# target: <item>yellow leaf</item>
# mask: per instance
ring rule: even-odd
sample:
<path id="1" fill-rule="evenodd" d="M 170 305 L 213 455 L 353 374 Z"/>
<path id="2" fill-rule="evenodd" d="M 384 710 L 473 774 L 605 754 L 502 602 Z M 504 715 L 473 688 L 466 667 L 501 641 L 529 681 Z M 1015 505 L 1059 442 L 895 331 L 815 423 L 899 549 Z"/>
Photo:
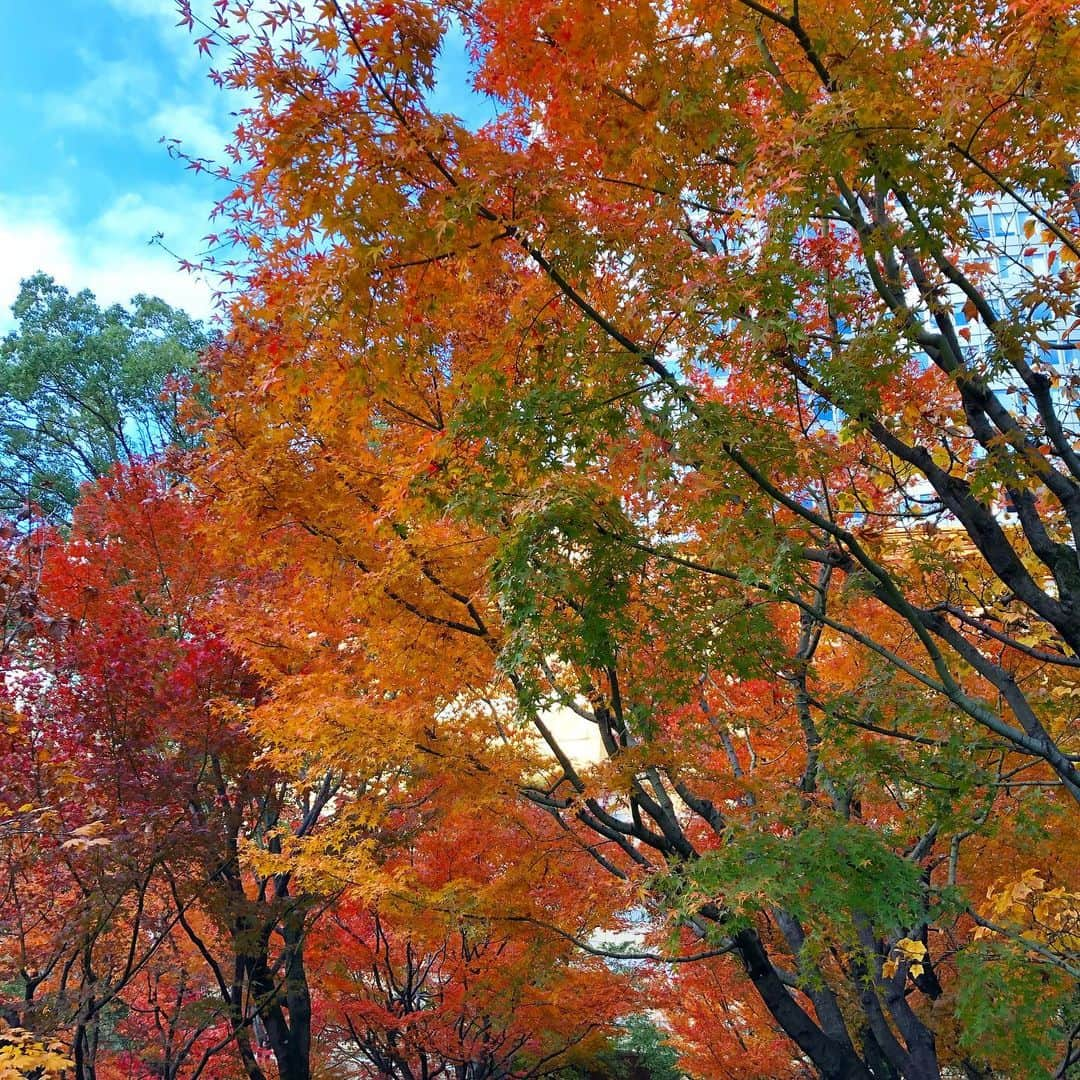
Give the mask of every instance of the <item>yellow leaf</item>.
<path id="1" fill-rule="evenodd" d="M 902 938 L 896 944 L 895 948 L 902 953 L 904 959 L 919 961 L 923 959 L 926 955 L 927 950 L 925 945 L 921 942 L 907 938 Z"/>
<path id="2" fill-rule="evenodd" d="M 105 829 L 105 823 L 100 820 L 96 820 L 74 829 L 73 828 L 71 835 L 77 837 L 89 837 L 98 835 Z"/>

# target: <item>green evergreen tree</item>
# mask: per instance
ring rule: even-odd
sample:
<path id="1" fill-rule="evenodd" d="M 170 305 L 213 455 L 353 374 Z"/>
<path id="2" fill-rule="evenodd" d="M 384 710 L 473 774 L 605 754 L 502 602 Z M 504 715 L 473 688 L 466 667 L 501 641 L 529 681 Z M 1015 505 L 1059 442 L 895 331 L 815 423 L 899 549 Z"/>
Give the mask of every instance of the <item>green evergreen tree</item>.
<path id="1" fill-rule="evenodd" d="M 17 327 L 0 342 L 0 512 L 11 514 L 30 503 L 64 520 L 68 517 L 83 483 L 102 477 L 115 462 L 155 456 L 170 446 L 186 446 L 190 438 L 178 419 L 179 390 L 192 381 L 199 352 L 209 344 L 208 331 L 197 321 L 159 299 L 139 294 L 126 306 L 101 307 L 88 289 L 72 294 L 45 273 L 24 280 L 12 310 Z"/>

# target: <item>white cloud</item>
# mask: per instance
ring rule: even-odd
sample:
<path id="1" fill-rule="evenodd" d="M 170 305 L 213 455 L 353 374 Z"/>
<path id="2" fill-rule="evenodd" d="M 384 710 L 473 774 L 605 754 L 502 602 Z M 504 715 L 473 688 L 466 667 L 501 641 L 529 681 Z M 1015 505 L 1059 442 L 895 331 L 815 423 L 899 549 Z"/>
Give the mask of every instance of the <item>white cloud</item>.
<path id="1" fill-rule="evenodd" d="M 85 80 L 64 92 L 44 95 L 36 103 L 46 124 L 61 131 L 122 133 L 147 149 L 163 139 L 178 139 L 187 155 L 219 161 L 230 139 L 234 122 L 229 110 L 241 107 L 241 95 L 224 93 L 207 79 L 208 63 L 199 54 L 188 31 L 177 26 L 174 0 L 109 0 L 120 17 L 135 23 L 141 34 L 155 39 L 165 52 L 153 47 L 129 51 L 117 60 L 84 49 L 78 52 L 79 67 L 87 72 Z"/>
<path id="2" fill-rule="evenodd" d="M 205 56 L 201 56 L 194 43 L 194 34 L 180 24 L 180 15 L 177 0 L 107 0 L 108 4 L 121 16 L 128 18 L 134 17 L 147 20 L 153 26 L 161 46 L 169 52 L 183 76 L 205 78 L 208 66 Z M 198 12 L 204 16 L 209 15 L 209 9 Z"/>
<path id="3" fill-rule="evenodd" d="M 145 126 L 146 134 L 155 139 L 179 140 L 181 150 L 189 156 L 209 159 L 217 163 L 225 162 L 224 148 L 231 140 L 231 130 L 217 122 L 212 108 L 190 104 L 173 104 L 161 107 L 150 117 Z"/>
<path id="4" fill-rule="evenodd" d="M 91 76 L 76 88 L 67 92 L 46 95 L 41 103 L 46 122 L 58 127 L 82 130 L 112 130 L 129 126 L 132 106 L 155 101 L 158 91 L 158 78 L 151 67 L 135 62 L 110 60 L 84 53 L 82 60 L 92 72 Z"/>
<path id="5" fill-rule="evenodd" d="M 136 292 L 156 295 L 194 315 L 206 318 L 212 313 L 212 285 L 201 277 L 178 270 L 174 257 L 146 242 L 158 230 L 180 250 L 192 250 L 205 231 L 201 208 L 180 209 L 178 201 L 163 190 L 153 199 L 132 192 L 116 200 L 95 220 L 76 229 L 65 220 L 62 203 L 39 199 L 24 199 L 0 196 L 0 331 L 11 329 L 10 306 L 18 294 L 20 280 L 41 269 L 73 291 L 88 287 L 102 303 L 127 302 Z"/>
<path id="6" fill-rule="evenodd" d="M 201 211 L 179 209 L 168 197 L 168 193 L 158 192 L 158 198 L 152 200 L 141 193 L 129 192 L 116 199 L 86 226 L 87 233 L 109 243 L 125 244 L 146 243 L 157 233 L 162 233 L 170 240 L 190 243 L 206 232 L 205 221 Z"/>

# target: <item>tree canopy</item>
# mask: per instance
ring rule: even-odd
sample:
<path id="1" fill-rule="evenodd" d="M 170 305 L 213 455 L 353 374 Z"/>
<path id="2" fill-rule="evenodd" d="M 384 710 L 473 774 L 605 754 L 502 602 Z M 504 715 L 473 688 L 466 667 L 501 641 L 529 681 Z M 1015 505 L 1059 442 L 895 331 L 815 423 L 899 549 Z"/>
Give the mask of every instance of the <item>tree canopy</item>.
<path id="1" fill-rule="evenodd" d="M 187 447 L 188 439 L 177 412 L 183 395 L 189 392 L 198 354 L 211 341 L 208 332 L 196 321 L 159 299 L 138 294 L 127 309 L 117 304 L 103 310 L 88 289 L 73 295 L 43 272 L 25 280 L 11 309 L 17 326 L 0 345 L 0 506 L 8 515 L 32 504 L 68 518 L 83 483 L 102 478 L 114 463 L 159 455 L 169 446 Z"/>
<path id="2" fill-rule="evenodd" d="M 656 911 L 737 954 L 765 1011 L 823 1076 L 938 1076 L 944 1061 L 980 1068 L 961 977 L 976 955 L 1004 970 L 1010 961 L 970 933 L 987 886 L 983 835 L 1049 830 L 1036 857 L 1044 887 L 1073 896 L 1065 851 L 1053 852 L 1049 820 L 1064 831 L 1079 794 L 1071 707 L 1076 551 L 1069 510 L 1078 495 L 1070 356 L 1077 282 L 1074 183 L 1077 12 L 1073 5 L 607 5 L 475 3 L 276 7 L 262 27 L 248 4 L 211 21 L 202 47 L 220 50 L 222 81 L 256 95 L 234 149 L 251 166 L 226 209 L 252 266 L 212 379 L 220 406 L 209 470 L 225 535 L 258 534 L 263 600 L 232 615 L 272 693 L 265 729 L 376 762 L 457 758 L 456 785 L 488 790 L 531 727 L 553 758 L 517 774 L 518 797 L 544 808 L 596 856 L 597 887 L 644 889 Z M 494 101 L 497 117 L 477 130 L 432 105 L 439 50 L 452 20 L 467 36 L 476 89 Z M 543 717 L 558 702 L 598 728 L 607 760 L 588 769 L 570 759 Z M 1039 961 L 1052 985 L 1065 970 L 1070 947 L 1056 934 Z M 1023 247 L 979 226 L 979 214 L 1008 216 Z M 511 702 L 516 721 L 479 722 L 492 696 Z M 962 1019 L 950 1035 L 937 1019 L 945 996 Z"/>
<path id="3" fill-rule="evenodd" d="M 106 1072 L 310 1080 L 315 1076 L 479 1077 L 606 1076 L 678 1069 L 701 1080 L 1070 1077 L 1080 1065 L 1080 891 L 1074 846 L 1079 784 L 1080 528 L 1078 135 L 1080 12 L 1074 0 L 902 3 L 505 0 L 246 0 L 181 4 L 181 18 L 242 104 L 218 231 L 232 252 L 227 332 L 202 354 L 209 409 L 197 410 L 184 467 L 105 447 L 120 466 L 83 492 L 69 533 L 7 529 L 11 633 L 4 756 L 14 777 L 0 829 L 10 886 L 0 909 L 18 1039 L 67 1037 L 78 1080 Z M 458 36 L 493 118 L 479 127 L 443 110 L 441 58 Z"/>

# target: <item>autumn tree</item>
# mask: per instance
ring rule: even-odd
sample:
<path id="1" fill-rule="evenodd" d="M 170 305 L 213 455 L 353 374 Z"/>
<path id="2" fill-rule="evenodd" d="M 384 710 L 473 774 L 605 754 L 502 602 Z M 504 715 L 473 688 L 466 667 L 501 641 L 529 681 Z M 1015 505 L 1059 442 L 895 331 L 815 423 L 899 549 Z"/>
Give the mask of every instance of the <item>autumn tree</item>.
<path id="1" fill-rule="evenodd" d="M 310 1068 L 310 995 L 303 962 L 304 933 L 319 909 L 312 897 L 292 891 L 287 871 L 260 874 L 241 862 L 242 847 L 274 854 L 285 838 L 313 830 L 335 791 L 336 777 L 325 770 L 295 782 L 263 761 L 244 727 L 243 712 L 257 694 L 257 682 L 214 625 L 208 608 L 224 568 L 213 560 L 192 558 L 188 544 L 203 510 L 152 465 L 138 464 L 116 471 L 83 496 L 69 536 L 46 535 L 35 626 L 6 682 L 9 723 L 5 738 L 4 884 L 0 905 L 4 981 L 15 991 L 5 1005 L 24 1026 L 70 1038 L 77 1080 L 88 1080 L 123 1050 L 128 1061 L 146 1060 L 163 1075 L 199 1075 L 212 1058 L 231 1057 L 251 1080 L 265 1076 L 258 1051 L 264 1043 L 282 1077 L 306 1078 Z"/>
<path id="2" fill-rule="evenodd" d="M 491 803 L 435 798 L 446 777 L 439 769 L 412 770 L 405 785 L 399 763 L 357 774 L 347 757 L 285 756 L 284 736 L 256 744 L 245 720 L 262 696 L 257 678 L 215 627 L 218 598 L 253 588 L 243 569 L 212 557 L 191 559 L 188 542 L 206 528 L 205 504 L 163 470 L 145 464 L 125 467 L 84 490 L 69 533 L 11 531 L 9 555 L 36 570 L 33 610 L 10 613 L 19 630 L 6 675 L 6 725 L 0 748 L 7 783 L 0 804 L 0 942 L 0 1007 L 43 1055 L 56 1039 L 68 1042 L 78 1080 L 119 1075 L 303 1080 L 319 1068 L 362 1060 L 405 1076 L 422 1060 L 432 1075 L 545 1076 L 603 1043 L 617 1016 L 634 1005 L 633 988 L 563 936 L 537 933 L 537 923 L 562 893 L 588 880 L 581 846 L 552 833 L 548 815 L 526 803 L 520 817 L 491 825 Z M 368 845 L 387 876 L 438 905 L 422 920 L 387 893 L 376 907 L 344 886 L 342 867 L 319 853 L 344 835 Z M 504 865 L 520 857 L 540 866 L 539 842 L 550 843 L 548 882 L 531 888 L 534 911 L 518 901 L 513 920 L 489 923 L 459 899 L 467 882 L 493 896 L 507 888 Z M 306 839 L 315 845 L 308 860 L 295 850 Z M 439 831 L 421 828 L 436 813 Z"/>
<path id="3" fill-rule="evenodd" d="M 228 602 L 229 631 L 273 692 L 254 722 L 283 748 L 377 776 L 375 805 L 342 814 L 333 843 L 301 857 L 381 889 L 368 841 L 410 798 L 539 807 L 596 868 L 588 893 L 565 897 L 555 921 L 564 931 L 591 905 L 644 904 L 657 924 L 739 959 L 751 999 L 789 1039 L 787 1064 L 808 1061 L 823 1077 L 939 1078 L 943 1066 L 1063 1075 L 1073 1054 L 1069 1002 L 1077 967 L 1064 836 L 1080 796 L 1073 701 L 1078 657 L 1076 374 L 1072 370 L 1077 285 L 1075 3 L 759 4 L 420 3 L 281 3 L 179 6 L 201 49 L 220 55 L 219 81 L 252 94 L 233 147 L 235 192 L 223 207 L 229 239 L 251 253 L 231 335 L 212 361 L 217 416 L 199 483 L 216 499 L 217 535 L 246 544 L 255 584 Z M 465 32 L 475 90 L 494 103 L 495 117 L 479 128 L 433 108 L 439 56 L 452 24 Z M 989 1045 L 978 985 L 993 976 L 1020 1018 L 1016 1035 Z M 595 765 L 574 760 L 550 716 L 559 710 L 596 729 L 604 751 Z M 504 908 L 529 895 L 532 866 L 521 863 L 521 885 L 498 896 Z"/>
<path id="4" fill-rule="evenodd" d="M 615 1016 L 633 1005 L 630 989 L 598 961 L 575 957 L 573 944 L 540 933 L 527 923 L 498 925 L 472 918 L 457 919 L 415 909 L 382 911 L 348 900 L 337 905 L 323 922 L 312 950 L 322 967 L 317 981 L 321 1022 L 318 1036 L 329 1064 L 361 1076 L 461 1080 L 513 1077 L 523 1080 L 554 1075 L 606 1048 Z"/>

